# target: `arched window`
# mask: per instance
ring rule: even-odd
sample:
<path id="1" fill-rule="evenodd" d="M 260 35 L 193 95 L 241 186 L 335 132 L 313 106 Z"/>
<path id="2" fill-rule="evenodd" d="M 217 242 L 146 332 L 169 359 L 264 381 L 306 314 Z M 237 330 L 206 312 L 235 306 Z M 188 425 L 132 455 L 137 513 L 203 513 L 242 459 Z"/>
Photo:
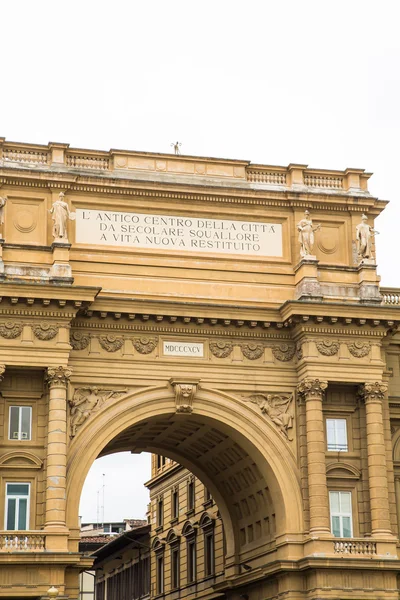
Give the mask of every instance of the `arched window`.
<path id="1" fill-rule="evenodd" d="M 182 531 L 182 535 L 184 535 L 186 539 L 187 567 L 187 583 L 190 584 L 196 582 L 197 572 L 197 554 L 196 537 L 197 531 L 189 520 L 184 525 Z"/>

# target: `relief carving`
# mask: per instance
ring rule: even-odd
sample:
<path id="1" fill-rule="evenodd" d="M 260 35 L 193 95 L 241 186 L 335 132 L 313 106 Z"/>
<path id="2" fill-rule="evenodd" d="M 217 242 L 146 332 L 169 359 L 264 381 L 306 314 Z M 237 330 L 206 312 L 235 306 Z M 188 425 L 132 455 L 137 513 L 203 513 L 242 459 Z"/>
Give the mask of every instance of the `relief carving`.
<path id="1" fill-rule="evenodd" d="M 70 412 L 71 416 L 70 426 L 71 430 L 71 438 L 75 436 L 78 428 L 87 420 L 92 413 L 100 409 L 105 402 L 111 398 L 118 398 L 125 394 L 127 390 L 114 391 L 96 387 L 89 387 L 87 388 L 79 388 L 75 390 L 73 397 L 69 402 L 71 408 Z"/>
<path id="2" fill-rule="evenodd" d="M 89 344 L 90 339 L 89 335 L 83 333 L 78 331 L 75 331 L 70 333 L 70 343 L 73 349 L 76 350 L 82 350 L 86 348 Z"/>
<path id="3" fill-rule="evenodd" d="M 170 383 L 174 390 L 175 394 L 176 412 L 191 413 L 193 410 L 193 401 L 198 389 L 199 385 L 199 380 L 185 379 L 175 379 L 170 379 Z"/>
<path id="4" fill-rule="evenodd" d="M 214 342 L 210 342 L 209 347 L 212 354 L 218 358 L 227 358 L 231 354 L 233 350 L 233 346 L 232 342 L 218 341 Z"/>
<path id="5" fill-rule="evenodd" d="M 67 367 L 59 366 L 52 366 L 47 368 L 46 378 L 47 384 L 51 387 L 55 385 L 60 385 L 66 387 L 67 384 L 72 374 L 72 370 Z"/>
<path id="6" fill-rule="evenodd" d="M 328 386 L 328 382 L 316 379 L 307 378 L 300 382 L 297 388 L 300 398 L 305 400 L 318 398 L 322 399 Z"/>
<path id="7" fill-rule="evenodd" d="M 156 347 L 158 343 L 158 337 L 151 338 L 145 337 L 139 337 L 141 338 L 136 338 L 132 340 L 134 348 L 141 354 L 148 354 L 152 352 Z"/>
<path id="8" fill-rule="evenodd" d="M 303 357 L 304 356 L 303 351 L 303 346 L 304 342 L 297 342 L 296 347 L 296 356 L 298 360 L 301 360 Z"/>
<path id="9" fill-rule="evenodd" d="M 289 441 L 294 441 L 289 435 L 289 430 L 293 428 L 293 421 L 294 417 L 293 408 L 293 394 L 252 394 L 254 395 L 240 397 L 246 402 L 250 402 L 256 404 L 260 407 L 262 413 L 266 415 L 278 429 L 283 436 Z"/>
<path id="10" fill-rule="evenodd" d="M 243 355 L 250 360 L 255 360 L 261 357 L 263 353 L 264 350 L 263 345 L 254 343 L 242 343 L 240 345 Z"/>
<path id="11" fill-rule="evenodd" d="M 14 339 L 20 336 L 21 333 L 23 328 L 23 325 L 19 323 L 7 322 L 0 325 L 0 336 L 7 339 Z"/>
<path id="12" fill-rule="evenodd" d="M 357 342 L 352 342 L 347 344 L 350 352 L 353 356 L 357 358 L 361 358 L 367 356 L 370 352 L 370 344 L 367 342 L 355 341 Z"/>
<path id="13" fill-rule="evenodd" d="M 99 336 L 99 342 L 101 347 L 108 352 L 115 352 L 119 350 L 123 345 L 125 339 L 117 337 L 113 334 L 109 334 L 105 336 Z"/>
<path id="14" fill-rule="evenodd" d="M 43 322 L 32 326 L 32 330 L 36 338 L 46 341 L 53 339 L 57 335 L 59 327 L 47 322 Z"/>
<path id="15" fill-rule="evenodd" d="M 363 397 L 366 402 L 382 401 L 383 400 L 388 389 L 388 384 L 381 381 L 375 382 L 367 382 L 359 387 L 359 391 L 358 392 L 359 396 Z"/>
<path id="16" fill-rule="evenodd" d="M 337 354 L 341 345 L 338 342 L 329 340 L 330 339 L 325 339 L 327 340 L 317 341 L 316 344 L 317 348 L 320 354 L 327 356 L 332 356 Z"/>
<path id="17" fill-rule="evenodd" d="M 283 362 L 290 361 L 294 356 L 296 349 L 294 345 L 285 344 L 281 344 L 278 346 L 273 346 L 272 349 L 273 356 L 278 360 Z"/>

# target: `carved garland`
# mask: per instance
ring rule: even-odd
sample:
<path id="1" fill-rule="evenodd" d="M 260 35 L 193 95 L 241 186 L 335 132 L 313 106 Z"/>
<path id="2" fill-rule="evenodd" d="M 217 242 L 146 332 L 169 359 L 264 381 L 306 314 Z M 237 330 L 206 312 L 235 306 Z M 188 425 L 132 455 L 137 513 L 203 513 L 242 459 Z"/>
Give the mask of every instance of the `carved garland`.
<path id="1" fill-rule="evenodd" d="M 32 326 L 32 330 L 36 338 L 41 340 L 46 341 L 53 339 L 58 333 L 59 327 L 47 322 L 43 322 Z"/>
<path id="2" fill-rule="evenodd" d="M 370 344 L 367 342 L 356 341 L 347 344 L 349 350 L 352 355 L 357 358 L 362 358 L 366 356 L 370 353 Z"/>
<path id="3" fill-rule="evenodd" d="M 158 343 L 158 337 L 151 338 L 145 337 L 141 337 L 139 338 L 134 338 L 132 341 L 134 347 L 137 351 L 142 354 L 150 354 L 156 347 Z"/>
<path id="4" fill-rule="evenodd" d="M 337 354 L 341 345 L 337 342 L 326 339 L 326 340 L 317 341 L 316 344 L 318 350 L 320 354 L 327 356 L 332 356 Z"/>
<path id="5" fill-rule="evenodd" d="M 75 332 L 71 332 L 70 338 L 70 342 L 73 349 L 76 350 L 82 350 L 86 348 L 89 344 L 90 339 L 89 335 L 85 335 L 84 333 L 77 331 L 73 331 Z"/>
<path id="6" fill-rule="evenodd" d="M 218 358 L 226 358 L 231 354 L 233 350 L 233 346 L 232 342 L 217 341 L 215 342 L 210 342 L 209 348 L 212 354 Z"/>
<path id="7" fill-rule="evenodd" d="M 113 334 L 109 334 L 105 336 L 99 336 L 99 342 L 101 347 L 108 352 L 115 352 L 119 350 L 123 345 L 125 339 L 117 337 Z"/>
<path id="8" fill-rule="evenodd" d="M 294 357 L 296 349 L 295 345 L 284 344 L 280 344 L 282 345 L 272 347 L 272 353 L 275 358 L 280 361 L 285 362 L 290 361 Z"/>
<path id="9" fill-rule="evenodd" d="M 7 322 L 5 323 L 0 325 L 0 336 L 7 339 L 14 339 L 20 336 L 23 328 L 23 325 L 19 323 Z"/>
<path id="10" fill-rule="evenodd" d="M 243 355 L 250 360 L 255 360 L 261 357 L 263 353 L 264 349 L 262 345 L 261 344 L 251 343 L 242 343 L 240 345 Z"/>

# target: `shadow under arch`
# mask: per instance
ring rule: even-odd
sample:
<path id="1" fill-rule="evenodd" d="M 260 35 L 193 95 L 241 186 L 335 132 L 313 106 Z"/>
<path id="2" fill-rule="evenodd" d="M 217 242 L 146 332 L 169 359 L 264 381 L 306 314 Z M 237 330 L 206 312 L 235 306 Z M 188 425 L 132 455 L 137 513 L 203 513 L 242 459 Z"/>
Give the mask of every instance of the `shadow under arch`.
<path id="1" fill-rule="evenodd" d="M 67 524 L 71 530 L 77 528 L 80 496 L 85 479 L 94 460 L 101 455 L 130 450 L 136 452 L 147 451 L 164 455 L 182 464 L 208 487 L 218 506 L 224 525 L 226 540 L 226 555 L 235 563 L 242 551 L 263 545 L 279 536 L 303 533 L 303 508 L 299 475 L 294 456 L 282 436 L 255 407 L 230 394 L 203 387 L 196 394 L 192 413 L 177 413 L 174 394 L 169 386 L 156 386 L 130 392 L 120 398 L 105 403 L 102 408 L 84 423 L 71 443 L 67 454 Z M 246 537 L 251 527 L 260 523 L 261 536 Z"/>

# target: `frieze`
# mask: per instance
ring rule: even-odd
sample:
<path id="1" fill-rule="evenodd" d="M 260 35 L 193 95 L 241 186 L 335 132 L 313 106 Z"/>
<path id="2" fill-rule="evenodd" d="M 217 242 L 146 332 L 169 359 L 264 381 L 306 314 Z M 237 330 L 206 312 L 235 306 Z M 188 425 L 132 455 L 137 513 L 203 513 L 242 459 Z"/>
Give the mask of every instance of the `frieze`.
<path id="1" fill-rule="evenodd" d="M 21 323 L 7 322 L 0 325 L 0 336 L 7 339 L 14 339 L 20 336 L 22 332 L 23 326 Z"/>
<path id="2" fill-rule="evenodd" d="M 43 323 L 37 324 L 32 326 L 32 330 L 36 338 L 41 339 L 39 340 L 47 341 L 51 340 L 56 337 L 60 326 L 45 322 L 41 322 Z"/>
<path id="3" fill-rule="evenodd" d="M 339 342 L 330 340 L 329 339 L 325 339 L 325 340 L 316 341 L 316 346 L 320 354 L 324 355 L 325 356 L 332 356 L 337 354 L 340 348 L 340 346 Z"/>
<path id="4" fill-rule="evenodd" d="M 74 350 L 82 350 L 87 348 L 89 344 L 90 340 L 90 335 L 82 332 L 77 331 L 73 331 L 70 335 L 70 341 L 71 345 Z"/>
<path id="5" fill-rule="evenodd" d="M 272 347 L 272 353 L 275 358 L 280 361 L 285 362 L 290 361 L 294 357 L 296 349 L 295 345 L 290 344 L 283 344 Z"/>
<path id="6" fill-rule="evenodd" d="M 289 430 L 293 428 L 294 413 L 293 402 L 293 394 L 288 394 L 260 393 L 240 397 L 243 401 L 252 403 L 258 405 L 261 411 L 276 427 L 281 434 L 289 441 L 293 441 L 293 438 L 289 434 Z"/>
<path id="7" fill-rule="evenodd" d="M 250 343 L 243 343 L 239 344 L 241 348 L 243 355 L 250 360 L 255 360 L 261 357 L 264 351 L 264 347 L 262 344 L 258 344 L 249 342 Z"/>
<path id="8" fill-rule="evenodd" d="M 113 334 L 109 334 L 104 336 L 99 336 L 99 342 L 101 347 L 108 352 L 115 352 L 122 348 L 124 341 L 123 337 L 118 337 Z"/>
<path id="9" fill-rule="evenodd" d="M 158 342 L 158 337 L 151 338 L 143 336 L 139 338 L 134 338 L 132 341 L 135 349 L 141 354 L 149 354 L 154 351 L 157 346 Z"/>
<path id="10" fill-rule="evenodd" d="M 73 399 L 69 400 L 71 417 L 70 422 L 70 434 L 71 438 L 75 437 L 78 428 L 90 417 L 92 413 L 98 411 L 106 401 L 112 398 L 116 399 L 124 395 L 127 391 L 126 389 L 117 391 L 94 387 L 89 387 L 85 388 L 79 388 L 74 391 Z"/>
<path id="11" fill-rule="evenodd" d="M 367 356 L 370 352 L 371 345 L 368 342 L 354 341 L 356 342 L 347 343 L 348 348 L 353 357 L 360 358 Z"/>
<path id="12" fill-rule="evenodd" d="M 214 342 L 210 342 L 209 347 L 212 354 L 218 358 L 226 358 L 232 353 L 234 345 L 231 341 L 227 342 L 220 340 Z"/>

